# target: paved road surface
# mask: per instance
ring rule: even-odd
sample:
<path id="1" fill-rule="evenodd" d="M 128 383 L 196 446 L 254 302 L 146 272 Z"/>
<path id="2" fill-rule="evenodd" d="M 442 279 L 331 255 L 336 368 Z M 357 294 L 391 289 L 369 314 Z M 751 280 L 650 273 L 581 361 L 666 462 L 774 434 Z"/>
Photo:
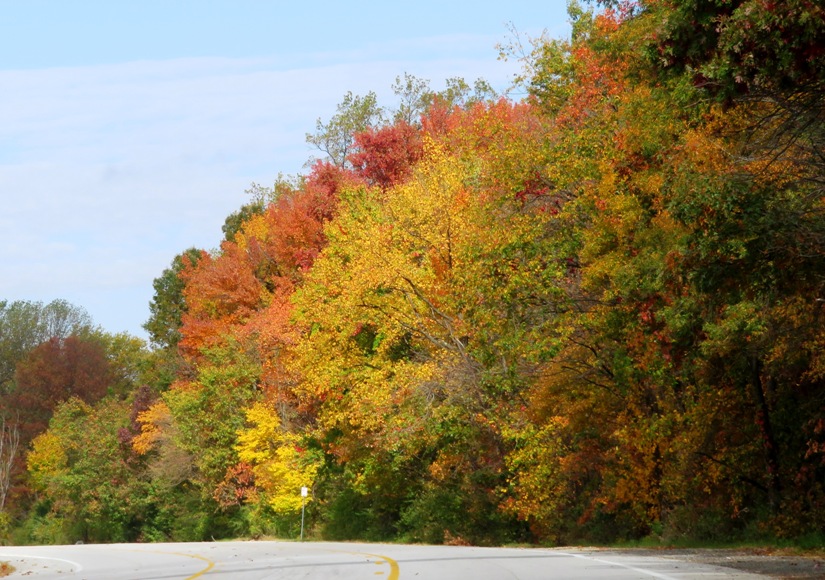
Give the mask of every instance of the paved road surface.
<path id="1" fill-rule="evenodd" d="M 764 577 L 682 560 L 674 557 L 631 554 L 604 554 L 585 550 L 494 548 L 310 542 L 261 542 L 134 544 L 22 547 L 0 547 L 0 561 L 9 561 L 17 570 L 8 578 L 102 580 L 265 580 L 287 579 L 436 580 L 666 580 L 744 580 Z"/>

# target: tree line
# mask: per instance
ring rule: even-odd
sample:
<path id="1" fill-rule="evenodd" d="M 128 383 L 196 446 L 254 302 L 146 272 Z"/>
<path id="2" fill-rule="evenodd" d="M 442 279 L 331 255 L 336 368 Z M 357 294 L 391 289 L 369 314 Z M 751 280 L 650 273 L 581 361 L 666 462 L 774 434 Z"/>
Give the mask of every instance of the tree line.
<path id="1" fill-rule="evenodd" d="M 332 118 L 306 137 L 320 152 L 304 176 L 280 176 L 271 187 L 252 185 L 249 202 L 226 219 L 219 249 L 182 251 L 155 282 L 145 345 L 130 336 L 109 336 L 64 302 L 58 305 L 75 316 L 57 333 L 44 324 L 15 322 L 26 308 L 45 320 L 49 306 L 5 302 L 0 309 L 3 435 L 0 451 L 0 533 L 16 542 L 193 540 L 244 535 L 295 536 L 303 486 L 310 488 L 307 516 L 315 537 L 480 544 L 606 542 L 652 538 L 662 541 L 796 538 L 822 543 L 825 518 L 825 199 L 825 9 L 809 1 L 713 0 L 695 3 L 603 1 L 596 11 L 571 3 L 569 39 L 514 39 L 501 53 L 522 63 L 520 100 L 496 94 L 487 83 L 450 79 L 442 92 L 410 74 L 396 79 L 397 108 L 382 108 L 374 95 L 346 95 Z"/>

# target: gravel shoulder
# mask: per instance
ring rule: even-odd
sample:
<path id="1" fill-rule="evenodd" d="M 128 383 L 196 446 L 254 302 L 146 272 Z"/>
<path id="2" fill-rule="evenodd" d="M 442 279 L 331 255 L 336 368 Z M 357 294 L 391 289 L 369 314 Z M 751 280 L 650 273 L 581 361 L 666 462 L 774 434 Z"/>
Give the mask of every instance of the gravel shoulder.
<path id="1" fill-rule="evenodd" d="M 633 549 L 595 549 L 591 551 L 607 555 L 611 553 L 632 553 L 690 561 L 730 568 L 775 579 L 825 579 L 825 553 L 796 554 L 780 550 L 764 549 L 650 549 L 635 548 Z"/>

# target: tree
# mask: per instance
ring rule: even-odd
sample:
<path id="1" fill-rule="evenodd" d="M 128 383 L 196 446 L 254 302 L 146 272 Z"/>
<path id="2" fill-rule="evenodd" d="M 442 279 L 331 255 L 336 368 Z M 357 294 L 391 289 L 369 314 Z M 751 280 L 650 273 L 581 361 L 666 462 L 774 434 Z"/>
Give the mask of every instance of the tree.
<path id="1" fill-rule="evenodd" d="M 473 156 L 470 135 L 463 135 L 456 143 L 467 145 L 454 155 L 444 144 L 425 137 L 423 158 L 411 168 L 408 178 L 385 189 L 361 188 L 344 192 L 337 215 L 327 228 L 328 243 L 296 296 L 297 317 L 306 332 L 295 352 L 301 381 L 296 387 L 300 407 L 316 418 L 310 435 L 339 466 L 341 480 L 325 481 L 327 486 L 339 485 L 374 508 L 373 525 L 392 521 L 414 537 L 428 541 L 445 541 L 444 530 L 483 543 L 518 532 L 513 519 L 497 512 L 498 490 L 507 476 L 504 461 L 506 446 L 498 424 L 509 419 L 510 406 L 517 403 L 523 380 L 518 374 L 532 367 L 542 350 L 551 350 L 547 320 L 536 315 L 537 305 L 563 297 L 556 286 L 566 271 L 566 262 L 553 259 L 548 243 L 552 214 L 532 198 L 528 207 L 509 189 L 504 192 L 475 189 L 491 182 L 498 169 L 490 140 L 475 135 L 491 149 Z M 487 131 L 475 106 L 454 113 L 472 119 L 461 129 Z M 476 105 L 492 117 L 507 107 Z M 498 137 L 508 132 L 497 125 L 490 132 Z"/>
<path id="2" fill-rule="evenodd" d="M 105 350 L 98 342 L 72 335 L 64 339 L 52 338 L 32 350 L 25 359 L 18 364 L 15 374 L 15 388 L 10 397 L 10 406 L 19 412 L 21 439 L 26 445 L 37 434 L 46 430 L 53 411 L 59 403 L 73 397 L 89 403 L 95 402 L 104 396 L 111 384 L 111 372 Z"/>
<path id="3" fill-rule="evenodd" d="M 49 347 L 49 343 L 62 343 L 76 334 L 88 334 L 92 332 L 91 319 L 86 311 L 63 300 L 55 300 L 45 305 L 31 301 L 0 302 L 0 424 L 0 494 L 0 504 L 6 504 L 6 500 L 12 497 L 14 506 L 20 510 L 24 503 L 16 500 L 25 493 L 25 486 L 21 485 L 24 468 L 22 451 L 26 449 L 32 438 L 45 427 L 56 400 L 47 400 L 47 394 L 38 391 L 39 386 L 26 395 L 27 386 L 20 386 L 20 371 L 42 356 Z"/>
<path id="4" fill-rule="evenodd" d="M 263 213 L 265 206 L 262 202 L 253 201 L 244 205 L 238 210 L 227 217 L 222 228 L 224 235 L 224 240 L 229 241 L 233 240 L 235 236 L 242 226 L 242 224 L 250 219 L 255 215 Z"/>
<path id="5" fill-rule="evenodd" d="M 54 300 L 43 307 L 42 312 L 42 321 L 44 325 L 45 335 L 48 339 L 58 338 L 63 339 L 68 337 L 73 334 L 78 334 L 92 326 L 92 320 L 88 313 L 82 308 L 71 304 L 67 301 L 58 299 Z"/>
<path id="6" fill-rule="evenodd" d="M 42 543 L 62 543 L 78 541 L 103 542 L 165 539 L 170 531 L 168 515 L 174 509 L 173 500 L 158 491 L 146 475 L 142 464 L 133 460 L 133 449 L 122 444 L 120 433 L 129 420 L 130 403 L 109 397 L 92 405 L 72 397 L 58 405 L 47 430 L 33 440 L 27 460 L 30 480 L 37 493 L 37 509 L 42 515 L 31 524 L 32 540 Z"/>
<path id="7" fill-rule="evenodd" d="M 655 1 L 637 2 L 632 13 L 643 13 L 661 23 L 659 33 L 650 39 L 649 57 L 654 66 L 676 76 L 686 75 L 697 85 L 722 99 L 756 96 L 806 94 L 810 97 L 821 95 L 825 54 L 822 47 L 825 42 L 825 9 L 820 5 L 802 0 L 790 0 L 780 3 L 751 0 L 720 1 L 716 0 L 679 4 Z"/>
<path id="8" fill-rule="evenodd" d="M 62 339 L 91 327 L 92 320 L 86 311 L 63 300 L 55 300 L 46 305 L 39 302 L 17 301 L 10 303 L 0 300 L 0 397 L 8 389 L 13 378 L 16 366 L 26 355 L 32 349 L 43 342 L 53 338 Z"/>
<path id="9" fill-rule="evenodd" d="M 449 109 L 457 107 L 462 108 L 468 108 L 478 103 L 491 103 L 496 101 L 499 97 L 498 93 L 494 90 L 488 82 L 483 79 L 477 79 L 472 86 L 460 77 L 451 77 L 446 80 L 446 85 L 445 89 L 439 92 L 435 92 L 432 97 L 432 104 L 439 104 Z"/>
<path id="10" fill-rule="evenodd" d="M 354 147 L 356 152 L 350 154 L 348 158 L 352 165 L 354 171 L 371 185 L 376 185 L 384 189 L 401 182 L 408 177 L 413 166 L 423 156 L 423 146 L 419 130 L 404 121 L 397 121 L 393 124 L 378 128 L 368 128 L 354 136 Z"/>
<path id="11" fill-rule="evenodd" d="M 236 448 L 239 460 L 251 466 L 257 488 L 263 492 L 265 501 L 276 514 L 290 514 L 298 512 L 304 504 L 303 498 L 295 492 L 303 487 L 313 488 L 318 471 L 322 463 L 320 453 L 311 451 L 304 447 L 302 434 L 288 431 L 284 429 L 279 418 L 279 413 L 276 407 L 259 402 L 252 405 L 246 412 L 246 417 L 249 427 L 239 431 Z"/>
<path id="12" fill-rule="evenodd" d="M 182 270 L 181 277 L 185 284 L 183 292 L 187 310 L 181 317 L 182 352 L 193 361 L 201 348 L 218 345 L 227 337 L 240 332 L 250 320 L 270 306 L 284 303 L 285 299 L 302 280 L 326 240 L 323 229 L 325 223 L 336 207 L 338 190 L 350 174 L 319 161 L 306 181 L 305 188 L 283 194 L 262 213 L 254 215 L 244 222 L 232 241 L 223 241 L 220 252 L 213 255 L 203 254 L 198 263 Z"/>
<path id="13" fill-rule="evenodd" d="M 447 79 L 445 88 L 441 91 L 436 91 L 431 88 L 430 81 L 405 73 L 403 77 L 396 77 L 395 81 L 392 86 L 393 91 L 400 101 L 394 113 L 394 119 L 415 127 L 420 128 L 421 117 L 430 113 L 433 107 L 438 107 L 450 110 L 457 108 L 468 108 L 479 103 L 492 103 L 499 99 L 500 95 L 494 90 L 488 82 L 480 78 L 475 80 L 472 86 L 460 77 L 452 77 Z"/>
<path id="14" fill-rule="evenodd" d="M 176 443 L 192 457 L 196 470 L 192 482 L 198 486 L 205 498 L 212 498 L 228 469 L 238 463 L 236 452 L 237 435 L 244 423 L 244 409 L 259 397 L 257 382 L 261 372 L 259 365 L 235 345 L 229 344 L 220 348 L 215 347 L 205 351 L 196 376 L 192 381 L 176 384 L 162 397 L 169 410 L 178 434 Z"/>
<path id="15" fill-rule="evenodd" d="M 104 350 L 108 364 L 110 380 L 108 393 L 126 400 L 141 387 L 147 383 L 146 376 L 148 371 L 153 371 L 150 366 L 151 355 L 144 340 L 124 332 L 112 334 L 99 330 L 84 334 L 83 338 L 88 340 L 97 342 Z"/>
<path id="16" fill-rule="evenodd" d="M 428 80 L 418 78 L 405 72 L 402 79 L 399 75 L 392 86 L 393 91 L 400 101 L 394 114 L 394 119 L 412 126 L 420 126 L 420 117 L 427 111 L 433 100 L 433 93 Z"/>
<path id="17" fill-rule="evenodd" d="M 377 105 L 377 97 L 373 91 L 362 97 L 348 92 L 337 107 L 337 112 L 327 123 L 323 123 L 319 117 L 316 123 L 316 133 L 306 135 L 306 141 L 328 156 L 329 160 L 337 167 L 342 168 L 348 167 L 348 156 L 353 150 L 353 141 L 354 135 L 380 123 L 383 119 L 384 111 Z"/>
<path id="18" fill-rule="evenodd" d="M 227 217 L 222 228 L 225 241 L 232 241 L 245 222 L 251 219 L 254 215 L 263 213 L 268 206 L 283 196 L 289 196 L 300 187 L 300 178 L 291 178 L 280 173 L 273 186 L 267 187 L 253 182 L 244 192 L 251 197 L 251 201 L 243 205 L 238 211 L 234 212 Z"/>
<path id="19" fill-rule="evenodd" d="M 165 269 L 161 275 L 153 281 L 154 295 L 150 305 L 150 318 L 144 323 L 143 328 L 149 333 L 150 339 L 155 346 L 167 349 L 174 349 L 180 339 L 180 327 L 182 323 L 182 315 L 187 309 L 183 293 L 184 283 L 181 274 L 185 267 L 194 267 L 202 255 L 201 251 L 195 248 L 190 248 L 174 258 L 169 268 Z"/>
<path id="20" fill-rule="evenodd" d="M 663 528 L 667 534 L 732 535 L 755 520 L 771 525 L 811 526 L 823 507 L 817 491 L 801 500 L 800 491 L 818 471 L 809 457 L 821 388 L 816 301 L 821 291 L 825 265 L 811 244 L 822 239 L 823 217 L 815 145 L 821 127 L 744 94 L 712 104 L 691 73 L 664 84 L 659 71 L 636 58 L 640 48 L 659 41 L 669 5 L 651 2 L 649 10 L 578 16 L 571 43 L 549 43 L 537 46 L 530 88 L 534 100 L 555 124 L 541 172 L 549 194 L 567 191 L 560 216 L 569 226 L 572 310 L 567 343 L 540 368 L 540 379 L 528 392 L 536 409 L 526 415 L 525 434 L 550 432 L 540 446 L 525 444 L 517 431 L 513 441 L 524 448 L 509 458 L 529 467 L 513 481 L 524 496 L 559 489 L 544 500 L 551 504 L 566 496 L 577 498 L 566 518 L 533 521 L 554 533 L 564 532 L 564 520 L 577 522 L 577 533 L 605 534 L 607 525 L 633 538 Z M 537 453 L 563 469 L 529 468 Z M 538 515 L 525 501 L 520 515 L 529 521 Z M 712 3 L 673 6 L 676 11 L 708 8 Z M 798 121 L 805 131 L 784 131 Z M 697 38 L 688 18 L 682 24 Z"/>

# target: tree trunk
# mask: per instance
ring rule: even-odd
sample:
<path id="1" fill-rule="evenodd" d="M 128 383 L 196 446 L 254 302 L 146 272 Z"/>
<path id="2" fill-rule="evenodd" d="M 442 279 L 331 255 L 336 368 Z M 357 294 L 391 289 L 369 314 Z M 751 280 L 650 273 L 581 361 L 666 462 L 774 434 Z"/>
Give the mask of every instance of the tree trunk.
<path id="1" fill-rule="evenodd" d="M 768 490 L 771 509 L 773 513 L 779 513 L 781 494 L 782 489 L 780 473 L 779 451 L 772 425 L 770 411 L 766 399 L 761 370 L 762 366 L 761 361 L 754 357 L 751 361 L 751 386 L 756 408 L 756 423 L 760 430 L 768 477 Z"/>
<path id="2" fill-rule="evenodd" d="M 20 434 L 17 422 L 13 425 L 8 424 L 5 418 L 0 418 L 0 513 L 4 510 L 5 503 L 11 483 L 13 468 L 20 440 Z"/>

